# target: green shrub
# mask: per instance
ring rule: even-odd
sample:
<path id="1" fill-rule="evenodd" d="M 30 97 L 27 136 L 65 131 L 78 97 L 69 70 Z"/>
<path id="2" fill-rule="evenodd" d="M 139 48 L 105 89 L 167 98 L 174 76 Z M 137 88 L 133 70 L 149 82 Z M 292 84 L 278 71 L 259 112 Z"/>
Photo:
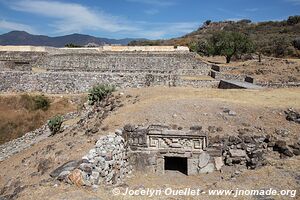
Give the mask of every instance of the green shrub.
<path id="1" fill-rule="evenodd" d="M 38 110 L 40 109 L 45 111 L 46 110 L 50 107 L 50 101 L 46 96 L 42 95 L 38 95 L 32 96 L 27 94 L 23 94 L 22 96 L 21 94 L 20 103 L 21 105 L 28 110 Z"/>
<path id="2" fill-rule="evenodd" d="M 52 118 L 48 121 L 48 126 L 51 132 L 51 135 L 53 135 L 57 134 L 60 130 L 61 126 L 63 122 L 63 117 L 59 115 L 57 116 L 56 116 Z"/>
<path id="3" fill-rule="evenodd" d="M 33 98 L 35 104 L 35 108 L 36 110 L 39 109 L 46 110 L 48 109 L 50 105 L 50 101 L 46 96 L 42 95 L 38 95 Z"/>
<path id="4" fill-rule="evenodd" d="M 88 98 L 90 105 L 94 105 L 95 103 L 99 102 L 103 99 L 108 95 L 115 91 L 115 86 L 106 84 L 100 84 L 93 87 L 93 88 L 89 90 Z"/>

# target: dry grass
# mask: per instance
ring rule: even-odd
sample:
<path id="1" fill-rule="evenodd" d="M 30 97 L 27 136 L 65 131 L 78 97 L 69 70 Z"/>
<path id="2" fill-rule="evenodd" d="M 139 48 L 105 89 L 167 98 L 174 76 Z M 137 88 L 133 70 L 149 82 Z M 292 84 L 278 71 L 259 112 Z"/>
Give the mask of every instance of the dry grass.
<path id="1" fill-rule="evenodd" d="M 42 125 L 51 117 L 58 114 L 64 114 L 76 110 L 76 105 L 71 104 L 67 98 L 55 97 L 50 97 L 51 103 L 49 109 L 45 110 L 37 110 L 29 109 L 28 105 L 27 98 L 24 98 L 24 95 L 19 95 L 1 95 L 0 98 L 0 144 L 16 138 L 21 136 L 25 133 L 34 130 L 38 128 Z"/>

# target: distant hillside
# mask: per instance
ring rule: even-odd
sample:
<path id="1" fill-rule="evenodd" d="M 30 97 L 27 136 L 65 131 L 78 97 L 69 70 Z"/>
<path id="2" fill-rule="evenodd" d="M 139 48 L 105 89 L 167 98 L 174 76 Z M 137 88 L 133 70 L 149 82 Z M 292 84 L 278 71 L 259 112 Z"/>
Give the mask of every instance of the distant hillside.
<path id="1" fill-rule="evenodd" d="M 261 51 L 264 55 L 277 56 L 276 54 L 280 53 L 283 56 L 292 56 L 299 57 L 299 49 L 297 50 L 293 44 L 297 38 L 298 44 L 300 39 L 300 16 L 291 16 L 288 20 L 278 21 L 271 21 L 265 22 L 253 23 L 249 20 L 241 20 L 236 22 L 232 21 L 216 22 L 207 21 L 197 30 L 182 37 L 167 40 L 163 40 L 133 41 L 128 45 L 180 45 L 192 47 L 196 43 L 205 43 L 210 36 L 214 33 L 221 30 L 230 31 L 234 31 L 243 33 L 249 36 L 252 40 L 256 46 L 258 51 Z"/>
<path id="2" fill-rule="evenodd" d="M 86 45 L 90 43 L 101 45 L 106 44 L 117 44 L 126 45 L 130 42 L 138 39 L 129 38 L 117 40 L 116 39 L 100 38 L 95 37 L 87 35 L 79 34 L 74 34 L 56 37 L 50 37 L 42 35 L 33 35 L 23 31 L 11 31 L 11 32 L 1 35 L 0 36 L 0 45 L 25 45 L 42 46 L 63 47 L 67 44 L 73 43 L 74 44 L 82 46 Z"/>

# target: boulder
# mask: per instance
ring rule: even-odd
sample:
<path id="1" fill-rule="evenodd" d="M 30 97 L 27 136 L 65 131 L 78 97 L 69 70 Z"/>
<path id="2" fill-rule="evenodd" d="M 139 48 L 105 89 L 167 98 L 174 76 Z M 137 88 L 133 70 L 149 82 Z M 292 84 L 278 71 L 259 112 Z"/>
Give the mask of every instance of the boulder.
<path id="1" fill-rule="evenodd" d="M 206 152 L 202 152 L 199 156 L 199 162 L 198 166 L 201 168 L 205 167 L 208 163 L 210 159 L 210 157 L 208 153 Z"/>
<path id="2" fill-rule="evenodd" d="M 292 109 L 287 109 L 289 110 L 285 111 L 286 116 L 286 120 L 291 121 L 298 123 L 300 123 L 300 113 L 297 112 Z"/>
<path id="3" fill-rule="evenodd" d="M 206 165 L 206 166 L 199 170 L 199 173 L 210 173 L 214 171 L 215 169 L 215 167 L 213 163 L 210 163 Z"/>
<path id="4" fill-rule="evenodd" d="M 217 171 L 221 170 L 222 166 L 224 166 L 223 158 L 221 157 L 214 157 L 214 161 L 216 170 L 219 170 Z"/>
<path id="5" fill-rule="evenodd" d="M 82 171 L 78 169 L 75 169 L 75 170 L 71 172 L 68 176 L 68 178 L 71 182 L 72 183 L 79 187 L 84 185 L 85 182 L 83 178 Z"/>
<path id="6" fill-rule="evenodd" d="M 73 160 L 68 162 L 67 162 L 57 168 L 50 173 L 50 175 L 52 178 L 56 178 L 57 177 L 64 171 L 71 171 L 77 168 L 82 162 L 82 160 Z"/>
<path id="7" fill-rule="evenodd" d="M 245 150 L 237 149 L 230 149 L 229 152 L 231 157 L 246 157 L 247 155 Z"/>
<path id="8" fill-rule="evenodd" d="M 289 157 L 293 157 L 293 152 L 292 152 L 288 149 L 284 150 L 283 153 L 284 155 Z"/>
<path id="9" fill-rule="evenodd" d="M 228 113 L 229 116 L 236 116 L 238 114 L 234 111 L 230 110 Z"/>
<path id="10" fill-rule="evenodd" d="M 62 181 L 66 180 L 67 176 L 68 177 L 70 173 L 70 171 L 63 171 L 57 176 L 57 180 Z"/>
<path id="11" fill-rule="evenodd" d="M 278 151 L 279 153 L 283 153 L 284 151 L 288 149 L 285 141 L 281 140 L 277 140 L 279 141 L 276 141 L 274 147 L 274 151 Z"/>
<path id="12" fill-rule="evenodd" d="M 136 129 L 135 128 L 134 126 L 130 124 L 126 124 L 124 127 L 124 130 L 128 132 L 132 132 Z"/>
<path id="13" fill-rule="evenodd" d="M 202 130 L 202 126 L 196 125 L 195 126 L 191 126 L 190 129 L 191 130 L 195 131 L 199 131 Z"/>
<path id="14" fill-rule="evenodd" d="M 293 153 L 295 156 L 299 156 L 300 154 L 300 150 L 298 149 L 293 149 Z"/>

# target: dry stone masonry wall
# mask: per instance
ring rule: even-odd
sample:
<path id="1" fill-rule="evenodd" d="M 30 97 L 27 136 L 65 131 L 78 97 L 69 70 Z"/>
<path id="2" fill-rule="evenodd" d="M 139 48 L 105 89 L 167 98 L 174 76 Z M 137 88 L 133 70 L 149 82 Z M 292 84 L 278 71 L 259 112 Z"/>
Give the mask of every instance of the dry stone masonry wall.
<path id="1" fill-rule="evenodd" d="M 0 49 L 0 91 L 12 92 L 29 91 L 37 91 L 51 93 L 73 93 L 86 92 L 89 88 L 98 83 L 111 83 L 121 88 L 130 87 L 142 87 L 155 85 L 178 86 L 182 86 L 191 85 L 197 87 L 217 87 L 219 81 L 213 80 L 200 80 L 196 77 L 203 76 L 209 76 L 211 65 L 203 62 L 197 58 L 196 54 L 188 52 L 185 48 L 163 47 L 139 48 L 109 47 L 86 49 L 67 49 L 45 48 L 41 50 L 22 48 L 19 49 L 4 47 Z M 182 79 L 181 76 L 192 76 L 196 79 Z"/>

